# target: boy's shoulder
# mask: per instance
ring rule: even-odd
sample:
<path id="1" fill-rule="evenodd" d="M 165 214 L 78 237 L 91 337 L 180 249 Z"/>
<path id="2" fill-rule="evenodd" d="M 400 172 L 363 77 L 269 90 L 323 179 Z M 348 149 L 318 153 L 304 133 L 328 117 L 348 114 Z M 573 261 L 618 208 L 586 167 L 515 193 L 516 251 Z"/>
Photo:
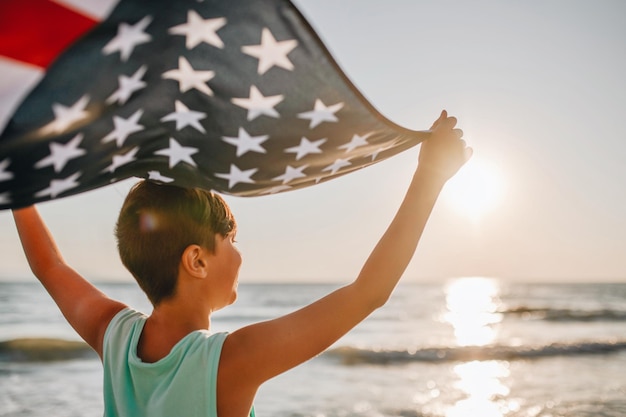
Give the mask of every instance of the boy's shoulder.
<path id="1" fill-rule="evenodd" d="M 121 341 L 132 335 L 133 329 L 138 326 L 143 327 L 143 325 L 147 319 L 147 315 L 141 312 L 128 307 L 125 307 L 115 314 L 108 324 L 104 335 L 103 346 L 103 354 L 107 351 L 113 342 L 118 346 Z"/>

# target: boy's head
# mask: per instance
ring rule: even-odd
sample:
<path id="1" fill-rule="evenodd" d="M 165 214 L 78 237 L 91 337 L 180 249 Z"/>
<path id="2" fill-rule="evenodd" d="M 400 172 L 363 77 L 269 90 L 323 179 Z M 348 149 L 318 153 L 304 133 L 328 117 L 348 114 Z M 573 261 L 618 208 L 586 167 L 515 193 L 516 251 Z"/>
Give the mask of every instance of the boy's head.
<path id="1" fill-rule="evenodd" d="M 158 184 L 150 181 L 141 181 L 132 188 L 125 200 L 119 215 L 115 231 L 120 257 L 126 268 L 130 271 L 154 306 L 174 295 L 178 276 L 178 270 L 182 254 L 189 245 L 197 244 L 214 252 L 216 233 L 225 236 L 235 232 L 236 225 L 233 215 L 225 202 L 219 195 L 200 189 L 188 189 L 175 186 Z"/>

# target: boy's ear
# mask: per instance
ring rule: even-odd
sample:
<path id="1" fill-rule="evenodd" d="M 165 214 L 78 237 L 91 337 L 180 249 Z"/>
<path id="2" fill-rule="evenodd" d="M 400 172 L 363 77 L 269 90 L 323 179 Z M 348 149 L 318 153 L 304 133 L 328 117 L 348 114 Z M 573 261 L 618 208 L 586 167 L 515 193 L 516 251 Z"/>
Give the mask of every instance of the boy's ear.
<path id="1" fill-rule="evenodd" d="M 181 267 L 191 276 L 199 278 L 203 278 L 207 276 L 209 267 L 208 262 L 208 250 L 196 244 L 191 244 L 184 251 L 181 258 Z"/>

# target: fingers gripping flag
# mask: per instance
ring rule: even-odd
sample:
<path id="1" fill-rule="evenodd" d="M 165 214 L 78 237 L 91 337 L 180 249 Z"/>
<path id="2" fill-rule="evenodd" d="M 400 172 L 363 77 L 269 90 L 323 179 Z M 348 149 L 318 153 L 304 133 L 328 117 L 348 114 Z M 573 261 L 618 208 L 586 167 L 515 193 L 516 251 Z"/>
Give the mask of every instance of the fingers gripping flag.
<path id="1" fill-rule="evenodd" d="M 45 75 L 20 104 L 0 136 L 0 208 L 5 209 L 72 195 L 136 176 L 189 187 L 200 187 L 239 196 L 266 195 L 314 185 L 382 160 L 421 142 L 429 133 L 411 131 L 394 124 L 378 113 L 349 81 L 302 15 L 288 0 L 120 0 L 102 20 L 92 18 L 48 0 L 4 0 L 0 4 L 0 52 L 6 62 L 25 62 L 45 69 Z M 49 27 L 53 36 L 45 34 L 38 38 L 28 25 L 35 25 L 39 33 Z"/>

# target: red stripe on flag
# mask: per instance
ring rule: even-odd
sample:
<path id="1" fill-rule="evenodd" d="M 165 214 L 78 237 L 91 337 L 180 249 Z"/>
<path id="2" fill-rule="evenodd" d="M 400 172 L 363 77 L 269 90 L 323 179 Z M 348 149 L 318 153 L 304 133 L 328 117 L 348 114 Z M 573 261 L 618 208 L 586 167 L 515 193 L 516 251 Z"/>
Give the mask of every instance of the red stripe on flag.
<path id="1" fill-rule="evenodd" d="M 16 60 L 28 63 L 45 68 L 66 48 L 98 22 L 89 17 L 49 0 L 0 0 L 0 54 Z"/>

